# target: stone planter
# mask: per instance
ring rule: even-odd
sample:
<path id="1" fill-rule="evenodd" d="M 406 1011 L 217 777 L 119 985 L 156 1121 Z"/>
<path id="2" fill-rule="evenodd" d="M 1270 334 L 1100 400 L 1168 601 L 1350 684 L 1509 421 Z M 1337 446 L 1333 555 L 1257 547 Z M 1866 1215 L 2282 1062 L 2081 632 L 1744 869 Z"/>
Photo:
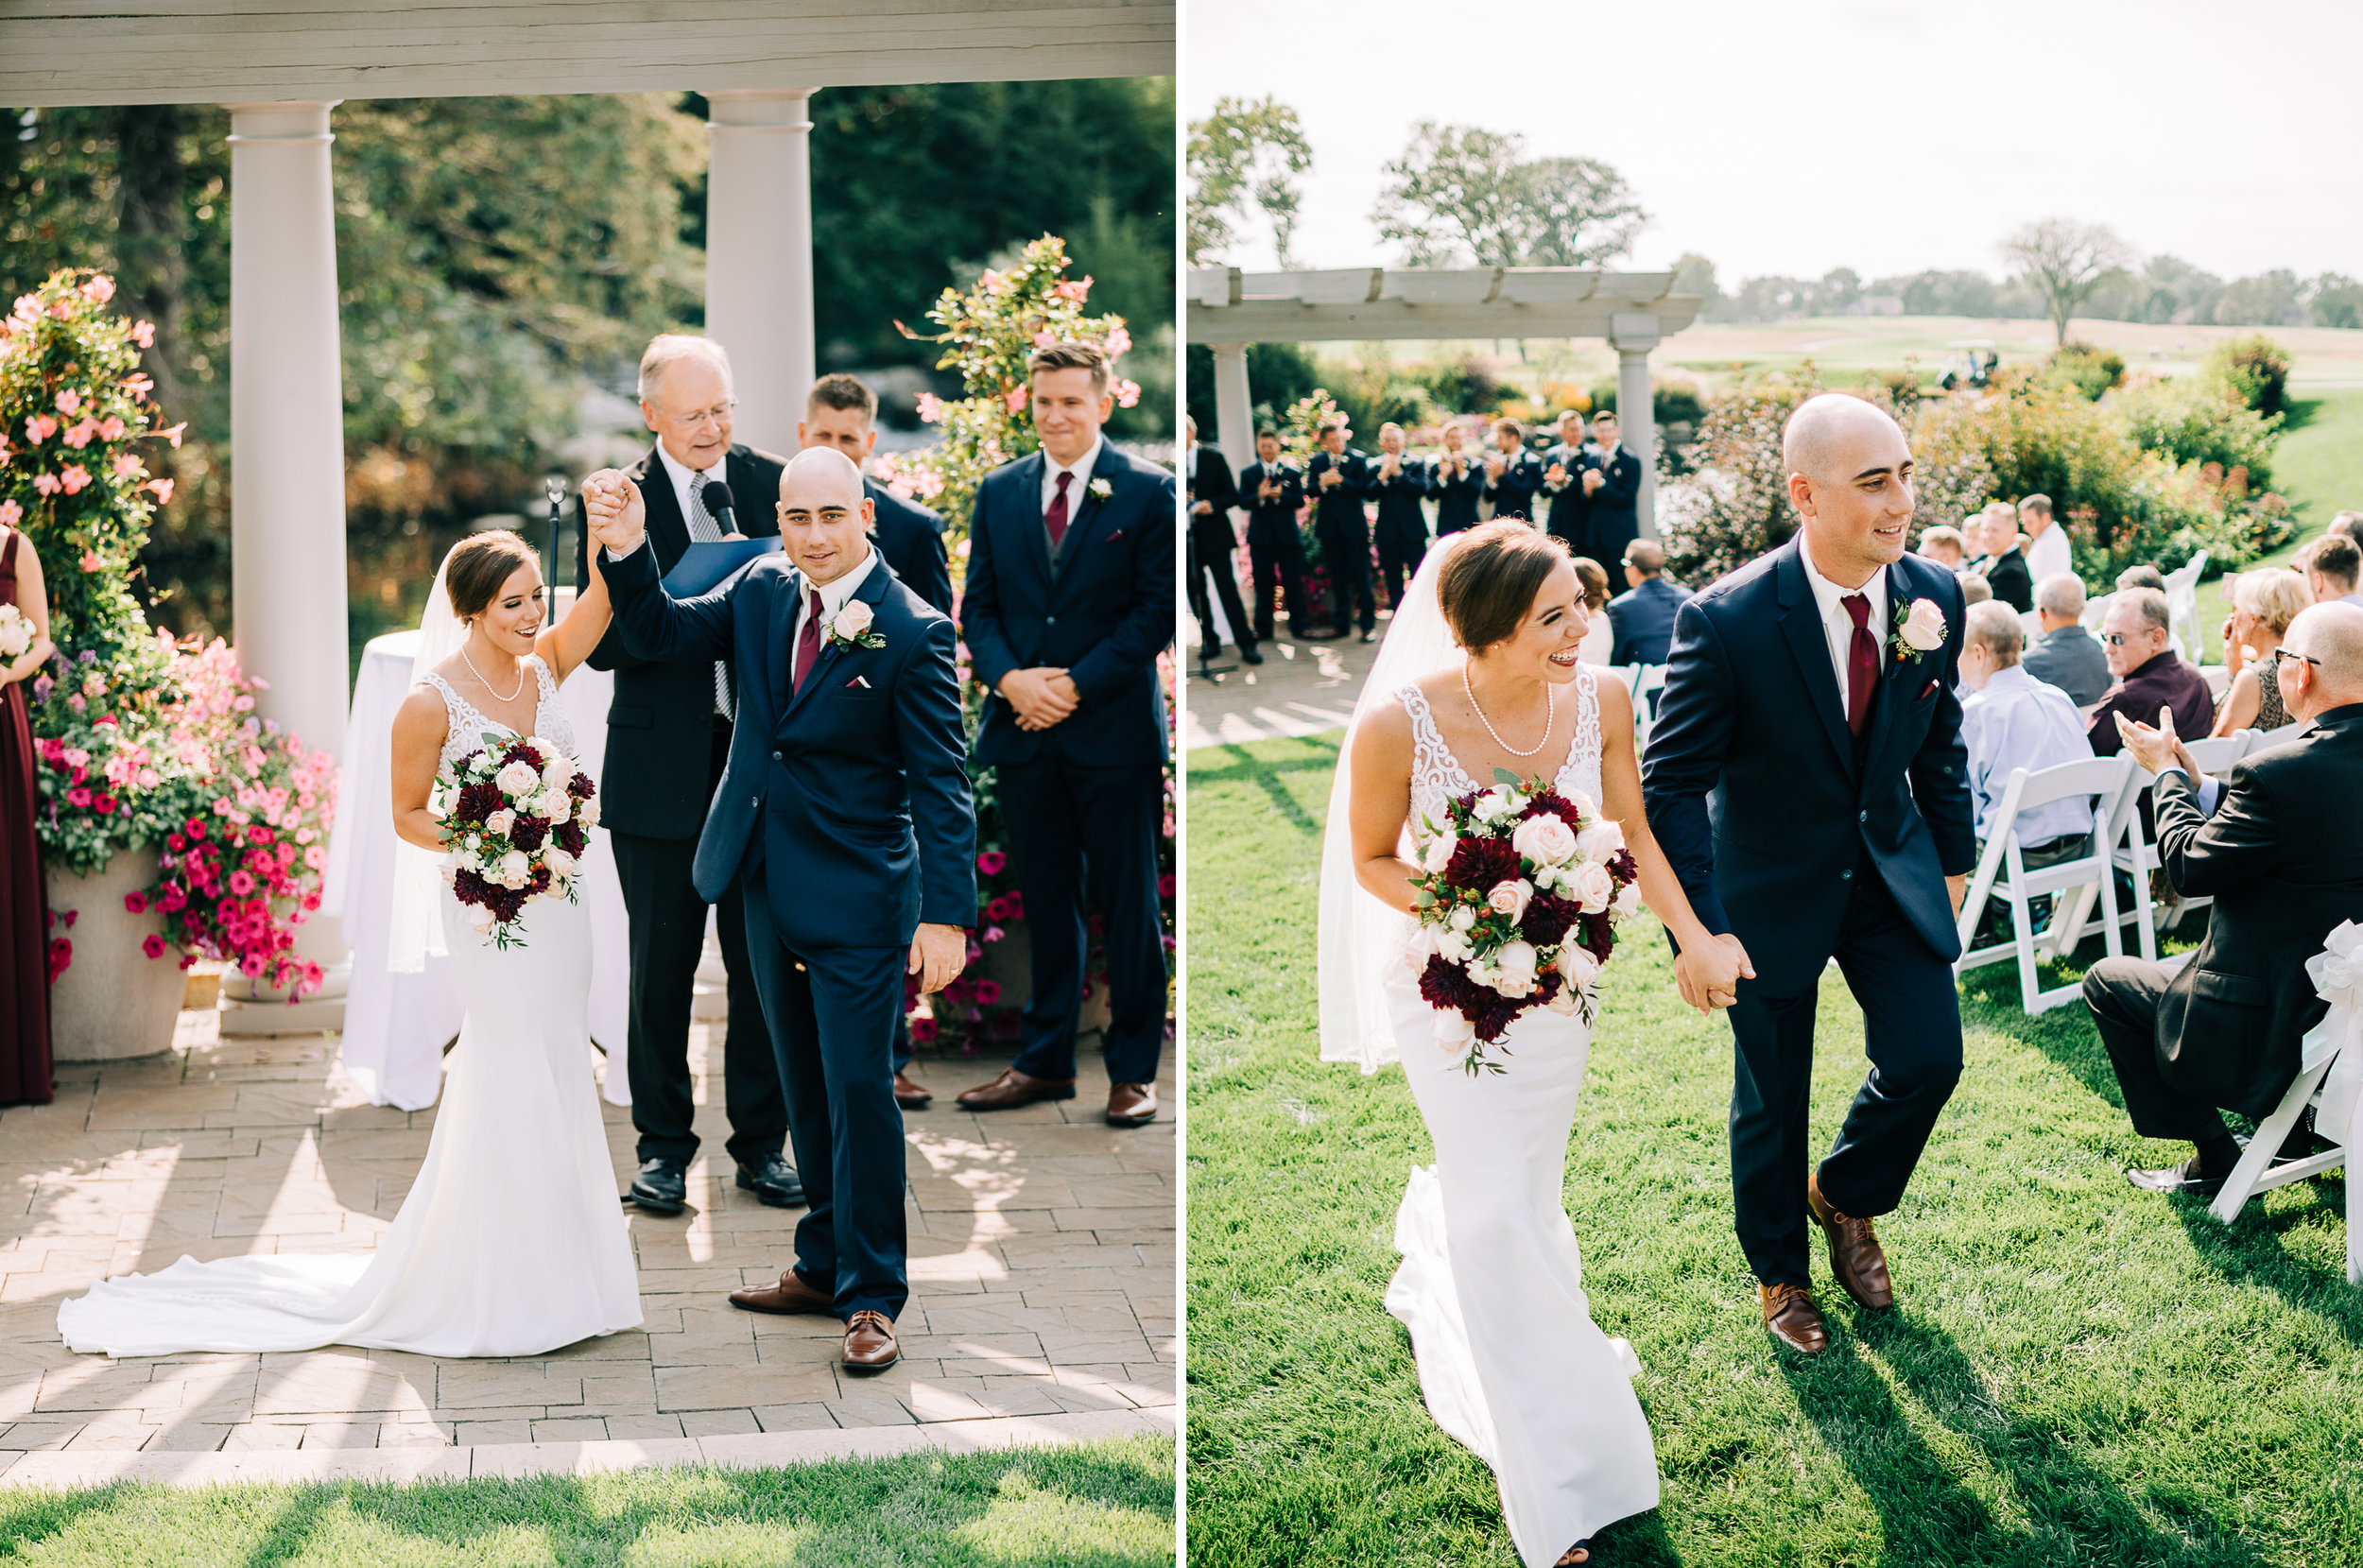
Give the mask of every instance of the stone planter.
<path id="1" fill-rule="evenodd" d="M 141 948 L 145 937 L 163 932 L 163 916 L 155 910 L 133 916 L 124 908 L 124 895 L 151 888 L 158 877 L 158 855 L 152 849 L 119 853 L 95 876 L 84 878 L 53 868 L 45 870 L 49 906 L 53 912 L 76 911 L 76 924 L 53 929 L 72 940 L 72 962 L 51 988 L 51 1029 L 54 1059 L 60 1061 L 111 1060 L 159 1055 L 171 1047 L 187 978 L 171 954 L 150 959 Z"/>

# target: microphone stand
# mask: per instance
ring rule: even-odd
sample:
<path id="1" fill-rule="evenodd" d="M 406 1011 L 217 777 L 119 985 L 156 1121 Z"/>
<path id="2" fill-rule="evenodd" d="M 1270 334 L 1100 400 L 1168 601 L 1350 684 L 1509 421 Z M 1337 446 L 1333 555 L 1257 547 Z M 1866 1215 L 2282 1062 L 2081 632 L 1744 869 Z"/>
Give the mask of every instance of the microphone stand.
<path id="1" fill-rule="evenodd" d="M 563 504 L 568 491 L 568 481 L 563 475 L 553 474 L 545 477 L 545 491 L 549 506 L 548 518 L 550 564 L 549 585 L 550 625 L 557 623 L 558 579 L 562 567 L 561 553 L 561 534 Z"/>

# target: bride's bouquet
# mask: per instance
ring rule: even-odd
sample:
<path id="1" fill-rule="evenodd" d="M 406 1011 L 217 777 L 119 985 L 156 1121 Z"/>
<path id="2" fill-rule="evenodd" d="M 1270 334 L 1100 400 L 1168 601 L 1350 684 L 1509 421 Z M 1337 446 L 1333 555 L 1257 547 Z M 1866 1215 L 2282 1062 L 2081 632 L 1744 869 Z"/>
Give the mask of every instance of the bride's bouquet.
<path id="1" fill-rule="evenodd" d="M 0 659 L 11 661 L 22 656 L 32 645 L 35 634 L 34 625 L 15 603 L 0 603 Z"/>
<path id="2" fill-rule="evenodd" d="M 526 905 L 541 896 L 577 900 L 576 878 L 598 813 L 594 782 L 551 742 L 541 737 L 502 737 L 486 731 L 483 747 L 441 769 L 430 797 L 428 812 L 446 825 L 447 851 L 439 867 L 478 935 L 489 935 L 502 952 L 524 943 L 515 927 Z"/>
<path id="3" fill-rule="evenodd" d="M 1415 835 L 1423 874 L 1412 879 L 1418 922 L 1406 960 L 1419 973 L 1421 996 L 1437 1010 L 1436 1038 L 1440 1049 L 1461 1054 L 1468 1073 L 1504 1070 L 1484 1052 L 1520 1017 L 1537 1007 L 1593 1020 L 1596 980 L 1615 943 L 1614 924 L 1638 905 L 1637 867 L 1617 822 L 1603 817 L 1586 795 L 1563 796 L 1541 778 L 1522 782 L 1507 769 L 1496 769 L 1497 786 L 1452 801 L 1441 824 L 1422 817 Z"/>

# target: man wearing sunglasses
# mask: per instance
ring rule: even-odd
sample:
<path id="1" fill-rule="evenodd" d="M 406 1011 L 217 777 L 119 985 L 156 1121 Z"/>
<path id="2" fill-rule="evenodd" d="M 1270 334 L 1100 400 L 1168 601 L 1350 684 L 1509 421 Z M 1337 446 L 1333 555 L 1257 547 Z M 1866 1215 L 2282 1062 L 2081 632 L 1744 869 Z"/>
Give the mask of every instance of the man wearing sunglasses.
<path id="1" fill-rule="evenodd" d="M 2088 732 L 2096 756 L 2114 756 L 2123 749 L 2115 715 L 2153 723 L 2162 706 L 2172 710 L 2177 733 L 2205 736 L 2213 727 L 2216 705 L 2204 677 L 2173 650 L 2166 596 L 2154 588 L 2123 589 L 2112 598 L 2101 630 L 2105 658 L 2114 681 L 2093 715 Z"/>
<path id="2" fill-rule="evenodd" d="M 2363 608 L 2331 602 L 2313 606 L 2296 616 L 2275 656 L 2284 701 L 2307 729 L 2295 740 L 2243 759 L 2224 780 L 2201 774 L 2180 737 L 2187 732 L 2171 712 L 2153 728 L 2130 716 L 2111 721 L 2140 766 L 2156 773 L 2158 839 L 2164 870 L 2179 893 L 2215 897 L 2205 940 L 2179 970 L 2134 957 L 2104 957 L 2087 973 L 2082 991 L 2119 1079 L 2132 1129 L 2143 1136 L 2191 1142 L 2197 1152 L 2176 1166 L 2128 1171 L 2133 1185 L 2163 1193 L 2213 1194 L 2231 1172 L 2241 1151 L 2216 1112 L 2227 1109 L 2260 1121 L 2276 1107 L 2299 1069 L 2302 1041 L 2327 1010 L 2305 966 L 2339 924 L 2363 913 L 2363 815 L 2343 808 L 2363 770 Z M 2313 1131 L 2301 1122 L 2280 1152 L 2303 1156 L 2314 1146 Z M 2345 1139 L 2352 1129 L 2333 1125 L 2321 1130 Z"/>

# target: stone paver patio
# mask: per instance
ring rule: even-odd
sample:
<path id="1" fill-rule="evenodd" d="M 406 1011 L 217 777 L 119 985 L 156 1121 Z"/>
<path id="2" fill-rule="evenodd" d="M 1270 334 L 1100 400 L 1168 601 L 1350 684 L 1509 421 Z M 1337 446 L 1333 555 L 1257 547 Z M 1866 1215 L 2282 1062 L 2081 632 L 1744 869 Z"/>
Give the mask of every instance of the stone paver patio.
<path id="1" fill-rule="evenodd" d="M 55 1104 L 0 1111 L 0 1478 L 64 1478 L 58 1462 L 18 1464 L 23 1455 L 465 1448 L 487 1472 L 509 1445 L 612 1444 L 608 1463 L 735 1453 L 743 1462 L 768 1462 L 745 1435 L 799 1433 L 768 1447 L 800 1458 L 877 1451 L 886 1428 L 913 1428 L 905 1442 L 969 1422 L 977 1439 L 1026 1440 L 1030 1417 L 1042 1432 L 1172 1428 L 1176 1392 L 1176 1145 L 1171 1120 L 1122 1132 L 1098 1120 L 1107 1084 L 1091 1051 L 1076 1101 L 977 1116 L 951 1108 L 951 1095 L 1003 1065 L 992 1059 L 921 1063 L 936 1105 L 906 1118 L 913 1297 L 900 1323 L 905 1360 L 883 1375 L 853 1380 L 837 1370 L 832 1320 L 743 1314 L 722 1299 L 736 1284 L 773 1278 L 790 1260 L 795 1212 L 766 1208 L 733 1186 L 717 1087 L 710 1094 L 704 1058 L 719 1059 L 719 1022 L 694 1028 L 702 1152 L 689 1173 L 691 1212 L 666 1219 L 626 1209 L 640 1268 L 645 1327 L 527 1360 L 451 1360 L 343 1348 L 283 1354 L 195 1354 L 119 1360 L 70 1353 L 56 1335 L 56 1307 L 98 1277 L 242 1252 L 370 1249 L 388 1226 L 424 1153 L 434 1113 L 369 1106 L 334 1066 L 334 1036 L 221 1040 L 211 1013 L 184 1013 L 175 1051 L 146 1061 L 63 1067 Z M 629 1110 L 604 1106 L 620 1190 L 635 1164 Z M 1174 1104 L 1169 1061 L 1162 1096 Z"/>

